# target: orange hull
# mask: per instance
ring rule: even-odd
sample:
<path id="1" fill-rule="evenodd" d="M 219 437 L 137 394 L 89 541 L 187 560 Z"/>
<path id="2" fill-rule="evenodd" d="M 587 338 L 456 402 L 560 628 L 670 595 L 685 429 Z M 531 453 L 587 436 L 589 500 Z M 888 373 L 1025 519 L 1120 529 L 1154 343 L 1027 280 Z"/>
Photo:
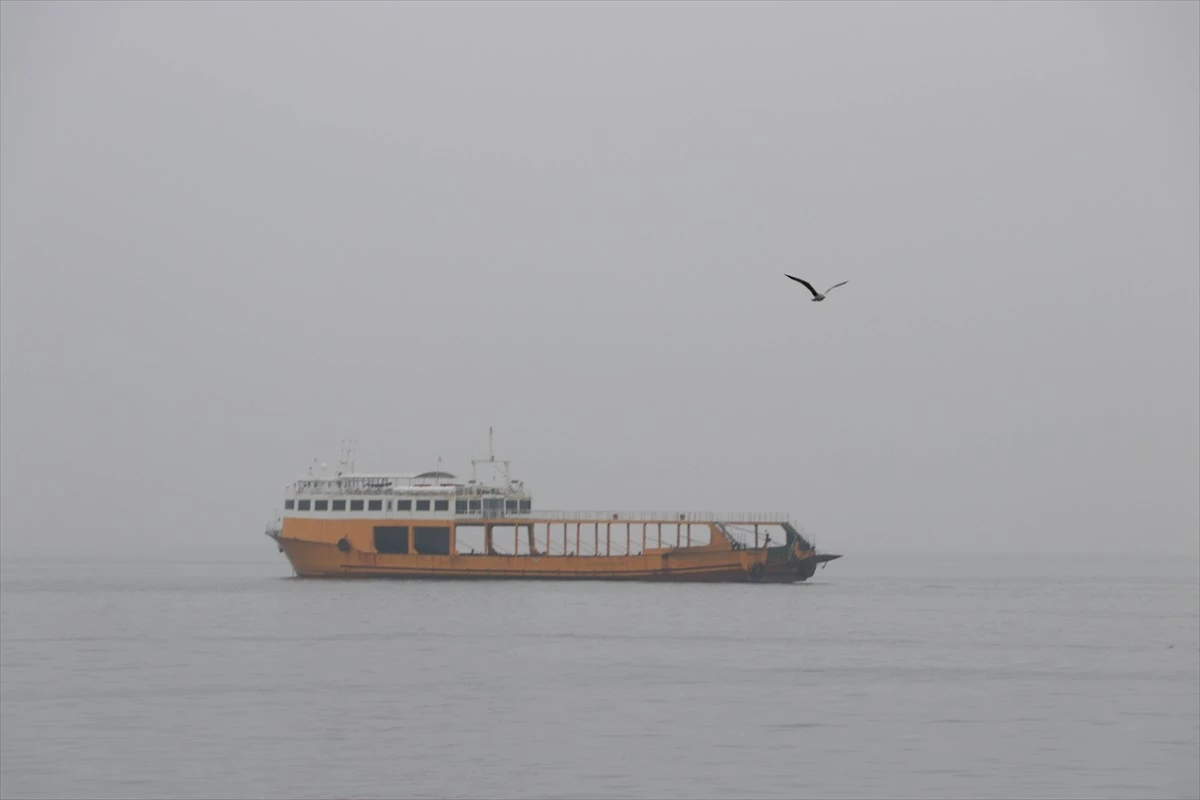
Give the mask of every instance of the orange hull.
<path id="1" fill-rule="evenodd" d="M 793 561 L 767 565 L 767 551 L 694 552 L 704 548 L 691 548 L 629 556 L 439 555 L 382 554 L 366 552 L 343 553 L 334 545 L 278 537 L 277 542 L 300 577 L 440 578 L 449 579 L 481 578 L 560 579 L 727 582 L 738 581 L 792 582 L 807 580 L 820 562 L 838 557 L 803 552 Z"/>
<path id="2" fill-rule="evenodd" d="M 730 582 L 797 582 L 810 578 L 819 564 L 839 557 L 802 549 L 798 542 L 776 547 L 736 548 L 713 529 L 706 545 L 647 548 L 633 555 L 546 555 L 533 535 L 535 520 L 495 519 L 495 525 L 529 529 L 530 553 L 515 555 L 494 553 L 467 554 L 454 552 L 455 525 L 448 526 L 449 554 L 412 553 L 378 553 L 373 540 L 373 522 L 369 520 L 320 520 L 288 518 L 271 534 L 300 577 L 443 578 L 674 581 Z"/>

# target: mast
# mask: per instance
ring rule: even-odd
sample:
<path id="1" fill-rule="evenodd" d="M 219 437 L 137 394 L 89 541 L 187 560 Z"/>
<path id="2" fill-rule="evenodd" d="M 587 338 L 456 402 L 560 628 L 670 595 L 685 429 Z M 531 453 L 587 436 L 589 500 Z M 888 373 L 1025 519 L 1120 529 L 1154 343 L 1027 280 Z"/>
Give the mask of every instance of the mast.
<path id="1" fill-rule="evenodd" d="M 480 459 L 472 459 L 472 480 L 477 483 L 477 473 L 476 469 L 478 464 L 485 463 L 492 465 L 492 480 L 495 481 L 498 466 L 503 476 L 505 493 L 508 493 L 511 482 L 509 472 L 509 460 L 497 460 L 494 455 L 494 446 L 493 428 L 489 426 L 488 442 L 489 446 L 488 457 L 486 460 Z"/>

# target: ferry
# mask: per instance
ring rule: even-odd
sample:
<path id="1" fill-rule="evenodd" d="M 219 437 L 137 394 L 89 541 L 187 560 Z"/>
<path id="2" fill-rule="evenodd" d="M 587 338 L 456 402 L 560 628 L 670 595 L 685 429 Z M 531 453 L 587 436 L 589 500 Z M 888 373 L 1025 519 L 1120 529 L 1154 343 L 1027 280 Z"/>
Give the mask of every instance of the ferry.
<path id="1" fill-rule="evenodd" d="M 472 459 L 472 478 L 464 482 L 440 468 L 416 473 L 356 473 L 351 448 L 344 445 L 340 468 L 331 476 L 310 473 L 286 486 L 282 513 L 267 525 L 266 533 L 286 555 L 297 577 L 447 578 L 749 582 L 801 582 L 813 577 L 817 568 L 841 556 L 820 552 L 783 513 L 568 511 L 538 511 L 523 481 L 510 478 L 510 462 L 494 458 L 489 430 L 489 459 Z M 491 480 L 477 479 L 479 465 L 491 466 Z"/>

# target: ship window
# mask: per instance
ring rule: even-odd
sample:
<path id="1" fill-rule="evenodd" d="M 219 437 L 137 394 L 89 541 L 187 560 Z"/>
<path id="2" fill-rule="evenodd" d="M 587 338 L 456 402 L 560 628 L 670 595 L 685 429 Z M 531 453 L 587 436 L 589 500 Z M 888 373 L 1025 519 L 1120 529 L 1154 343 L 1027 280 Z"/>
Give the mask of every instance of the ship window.
<path id="1" fill-rule="evenodd" d="M 346 499 L 336 499 L 332 501 L 332 511 L 346 511 Z"/>
<path id="2" fill-rule="evenodd" d="M 376 552 L 386 554 L 408 554 L 408 526 L 374 526 L 374 540 Z"/>
<path id="3" fill-rule="evenodd" d="M 306 499 L 298 500 L 298 510 L 302 511 L 306 511 L 310 510 L 310 501 Z"/>
<path id="4" fill-rule="evenodd" d="M 459 499 L 455 501 L 455 513 L 461 514 L 467 512 L 468 506 L 468 501 Z"/>
<path id="5" fill-rule="evenodd" d="M 368 500 L 368 511 L 382 511 L 382 500 L 378 499 Z"/>
<path id="6" fill-rule="evenodd" d="M 314 511 L 328 511 L 328 500 L 323 499 L 314 501 Z"/>
<path id="7" fill-rule="evenodd" d="M 416 500 L 416 511 L 428 511 L 430 507 L 430 501 L 426 499 Z"/>
<path id="8" fill-rule="evenodd" d="M 405 499 L 403 500 L 396 500 L 396 511 L 412 511 L 412 501 L 409 499 Z"/>
<path id="9" fill-rule="evenodd" d="M 449 527 L 415 527 L 414 532 L 414 551 L 419 554 L 440 555 L 450 555 L 450 544 Z"/>
<path id="10" fill-rule="evenodd" d="M 449 511 L 449 500 L 445 499 L 434 500 L 434 511 Z"/>
<path id="11" fill-rule="evenodd" d="M 520 505 L 520 512 L 531 512 L 531 499 L 522 499 L 519 501 Z"/>
<path id="12" fill-rule="evenodd" d="M 519 507 L 518 505 L 518 501 L 514 500 L 507 500 L 505 504 L 506 511 L 517 511 Z"/>
<path id="13" fill-rule="evenodd" d="M 362 511 L 364 506 L 364 501 L 360 499 L 352 499 L 350 502 L 350 511 Z"/>
<path id="14" fill-rule="evenodd" d="M 284 506 L 286 510 L 290 510 L 294 509 L 294 499 L 287 499 Z"/>
<path id="15" fill-rule="evenodd" d="M 469 510 L 477 512 L 481 510 L 481 501 L 476 499 L 469 501 Z"/>

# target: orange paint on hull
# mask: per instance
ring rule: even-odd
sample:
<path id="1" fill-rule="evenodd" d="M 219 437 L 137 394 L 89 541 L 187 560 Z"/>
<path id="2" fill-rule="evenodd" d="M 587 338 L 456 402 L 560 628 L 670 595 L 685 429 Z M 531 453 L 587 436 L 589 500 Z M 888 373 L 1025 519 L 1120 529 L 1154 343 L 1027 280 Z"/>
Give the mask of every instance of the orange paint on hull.
<path id="1" fill-rule="evenodd" d="M 339 520 L 287 518 L 275 539 L 300 577 L 440 578 L 674 581 L 727 582 L 739 581 L 794 582 L 810 578 L 819 562 L 838 557 L 800 550 L 798 545 L 789 553 L 787 548 L 737 549 L 710 524 L 696 524 L 694 528 L 707 528 L 711 541 L 701 546 L 649 549 L 639 554 L 623 555 L 465 554 L 453 552 L 457 525 L 423 520 Z M 451 554 L 378 553 L 374 544 L 375 525 L 439 527 L 448 531 Z M 503 518 L 487 522 L 506 529 L 544 523 L 534 520 Z M 606 531 L 598 533 L 601 541 L 606 541 Z M 564 523 L 560 520 L 550 523 L 558 528 Z M 535 539 L 535 549 L 546 543 Z M 585 526 L 597 524 L 586 520 Z"/>

